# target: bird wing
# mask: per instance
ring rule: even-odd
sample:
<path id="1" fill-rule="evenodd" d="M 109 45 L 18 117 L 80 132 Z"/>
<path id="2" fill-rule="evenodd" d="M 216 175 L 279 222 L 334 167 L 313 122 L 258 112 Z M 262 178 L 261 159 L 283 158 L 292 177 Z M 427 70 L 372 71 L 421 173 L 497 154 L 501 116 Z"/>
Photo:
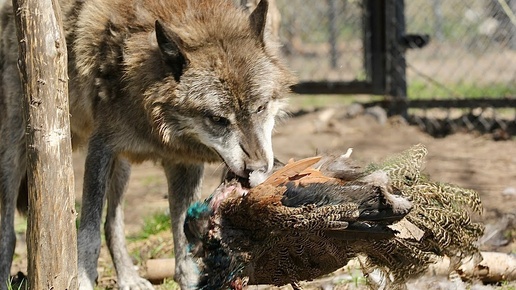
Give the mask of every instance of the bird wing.
<path id="1" fill-rule="evenodd" d="M 316 156 L 295 161 L 291 160 L 283 167 L 275 172 L 265 180 L 262 184 L 266 185 L 277 186 L 283 185 L 289 182 L 293 182 L 297 186 L 306 186 L 315 183 L 342 183 L 343 181 L 338 178 L 330 176 L 318 169 L 314 168 L 314 165 L 320 163 L 322 156 Z"/>
<path id="2" fill-rule="evenodd" d="M 264 181 L 263 184 L 268 184 L 274 186 L 278 186 L 292 180 L 293 177 L 298 176 L 304 171 L 308 168 L 320 161 L 322 157 L 317 155 L 316 157 L 312 157 L 299 160 L 298 161 L 290 162 L 280 169 L 275 172 Z M 305 174 L 309 174 L 307 171 Z"/>

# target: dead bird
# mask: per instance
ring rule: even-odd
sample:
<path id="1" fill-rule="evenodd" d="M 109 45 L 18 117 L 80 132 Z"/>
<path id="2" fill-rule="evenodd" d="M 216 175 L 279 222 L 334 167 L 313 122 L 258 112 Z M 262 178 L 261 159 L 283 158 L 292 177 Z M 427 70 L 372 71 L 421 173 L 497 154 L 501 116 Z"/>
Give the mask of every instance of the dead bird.
<path id="1" fill-rule="evenodd" d="M 225 181 L 208 199 L 191 206 L 186 218 L 185 227 L 192 255 L 196 257 L 202 274 L 198 287 L 202 289 L 240 289 L 249 284 L 272 284 L 278 286 L 290 284 L 297 290 L 299 281 L 311 280 L 345 266 L 353 258 L 362 257 L 364 271 L 380 270 L 389 285 L 401 285 L 408 279 L 420 275 L 437 256 L 449 256 L 457 260 L 469 256 L 479 256 L 474 242 L 482 235 L 483 228 L 481 224 L 471 222 L 468 209 L 480 213 L 482 209 L 478 194 L 474 191 L 447 184 L 430 181 L 420 171 L 428 150 L 422 145 L 416 145 L 406 151 L 388 158 L 380 164 L 371 164 L 362 169 L 354 164 L 349 153 L 334 157 L 312 157 L 288 164 L 267 177 L 262 176 L 249 183 L 260 183 L 252 188 L 243 187 L 238 180 Z"/>

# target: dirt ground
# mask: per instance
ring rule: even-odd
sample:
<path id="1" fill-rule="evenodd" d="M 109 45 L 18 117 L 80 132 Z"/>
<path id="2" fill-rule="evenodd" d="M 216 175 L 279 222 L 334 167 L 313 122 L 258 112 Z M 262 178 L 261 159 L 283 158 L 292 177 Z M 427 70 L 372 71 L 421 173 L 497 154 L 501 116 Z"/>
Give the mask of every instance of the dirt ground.
<path id="1" fill-rule="evenodd" d="M 278 125 L 273 139 L 276 156 L 281 160 L 297 159 L 327 152 L 346 152 L 347 148 L 354 148 L 353 155 L 355 159 L 363 163 L 377 161 L 390 154 L 398 152 L 418 143 L 426 145 L 429 151 L 425 169 L 432 179 L 452 183 L 477 190 L 480 194 L 485 208 L 483 216 L 476 218 L 494 226 L 502 227 L 500 239 L 487 241 L 482 249 L 516 254 L 515 227 L 514 217 L 516 211 L 516 139 L 494 142 L 490 136 L 467 133 L 456 134 L 440 139 L 434 139 L 416 127 L 407 125 L 399 119 L 380 120 L 369 114 L 360 113 L 353 117 L 348 116 L 352 109 L 341 106 L 331 106 L 324 109 L 294 116 Z M 134 166 L 125 203 L 126 232 L 130 236 L 140 231 L 144 218 L 156 212 L 165 211 L 167 207 L 165 178 L 159 167 L 151 163 L 145 163 L 140 165 Z M 147 252 L 153 252 L 145 257 L 170 257 L 170 233 L 148 241 Z M 205 175 L 203 194 L 208 195 L 217 185 L 221 174 L 222 164 L 214 164 L 207 167 Z M 101 272 L 101 282 L 107 285 L 112 281 L 113 273 L 111 261 L 104 248 L 99 265 Z M 81 179 L 84 155 L 78 153 L 74 155 L 75 162 L 77 197 L 80 202 Z M 338 289 L 356 289 L 356 284 L 351 283 L 332 282 L 331 285 L 340 285 Z M 22 259 L 18 259 L 12 271 L 25 271 Z M 429 282 L 433 289 L 451 289 L 440 282 Z M 18 243 L 18 257 L 24 258 L 23 243 Z M 130 243 L 129 249 L 139 248 L 142 252 L 146 246 Z M 327 284 L 322 282 L 313 287 L 327 289 Z M 412 286 L 413 289 L 427 288 L 427 286 Z M 155 246 L 159 246 L 161 250 L 151 249 Z M 501 221 L 510 221 L 500 226 Z"/>

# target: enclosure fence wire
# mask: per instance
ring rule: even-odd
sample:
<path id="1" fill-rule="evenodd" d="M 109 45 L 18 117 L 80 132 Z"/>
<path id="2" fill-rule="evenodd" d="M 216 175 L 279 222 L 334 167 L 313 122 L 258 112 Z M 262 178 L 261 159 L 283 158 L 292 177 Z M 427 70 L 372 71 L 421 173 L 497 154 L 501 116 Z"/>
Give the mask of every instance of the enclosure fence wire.
<path id="1" fill-rule="evenodd" d="M 454 107 L 429 106 L 410 109 L 409 112 L 426 131 L 433 131 L 433 135 L 443 135 L 462 129 L 489 132 L 499 131 L 503 138 L 516 134 L 514 102 L 516 95 L 516 0 L 405 0 L 406 32 L 410 34 L 429 34 L 430 43 L 421 49 L 410 49 L 406 51 L 407 72 L 406 77 L 408 100 L 473 100 L 488 99 L 475 109 L 471 105 L 460 107 L 458 101 Z M 364 50 L 363 35 L 370 32 L 364 31 L 363 14 L 366 1 L 354 0 L 333 0 L 315 1 L 293 0 L 276 0 L 281 16 L 280 39 L 284 56 L 301 81 L 346 81 L 363 80 L 365 76 Z M 500 104 L 507 100 L 505 107 L 496 106 L 490 107 L 490 99 Z M 431 117 L 439 120 L 430 122 L 425 120 Z M 426 123 L 443 124 L 430 126 Z"/>

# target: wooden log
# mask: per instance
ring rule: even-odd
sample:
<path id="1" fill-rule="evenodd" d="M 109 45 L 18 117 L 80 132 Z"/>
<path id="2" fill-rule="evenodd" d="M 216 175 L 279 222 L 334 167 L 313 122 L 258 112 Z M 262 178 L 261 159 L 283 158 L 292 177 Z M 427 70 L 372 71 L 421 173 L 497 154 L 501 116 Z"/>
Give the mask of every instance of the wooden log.
<path id="1" fill-rule="evenodd" d="M 145 278 L 153 284 L 158 284 L 162 283 L 165 279 L 174 277 L 175 265 L 175 259 L 150 259 L 146 261 L 146 273 Z"/>
<path id="2" fill-rule="evenodd" d="M 460 266 L 457 272 L 464 280 L 479 280 L 488 283 L 492 283 L 506 281 L 516 281 L 516 257 L 504 253 L 492 252 L 482 252 L 483 261 L 477 264 L 470 260 Z M 146 278 L 154 284 L 162 283 L 165 279 L 174 277 L 175 259 L 151 259 L 146 262 L 146 269 L 147 271 Z M 425 275 L 442 276 L 448 276 L 450 261 L 448 258 L 444 258 L 431 265 Z M 356 259 L 352 259 L 345 268 L 352 269 L 360 269 L 360 262 Z"/>
<path id="3" fill-rule="evenodd" d="M 479 280 L 486 283 L 490 283 L 506 281 L 516 281 L 516 257 L 504 253 L 494 252 L 481 252 L 483 259 L 480 263 L 477 264 L 472 260 L 467 261 L 458 268 L 457 272 L 462 278 L 468 280 Z M 428 273 L 436 275 L 448 275 L 450 262 L 449 258 L 444 258 L 429 267 Z"/>
<path id="4" fill-rule="evenodd" d="M 69 117 L 68 100 L 67 50 L 62 26 L 59 3 L 55 0 L 13 0 L 13 4 L 19 44 L 19 66 L 24 96 L 23 100 L 24 116 L 26 123 L 27 163 L 27 174 L 29 197 L 27 241 L 28 251 L 28 289 L 77 289 L 77 248 L 75 222 L 76 218 Z"/>

